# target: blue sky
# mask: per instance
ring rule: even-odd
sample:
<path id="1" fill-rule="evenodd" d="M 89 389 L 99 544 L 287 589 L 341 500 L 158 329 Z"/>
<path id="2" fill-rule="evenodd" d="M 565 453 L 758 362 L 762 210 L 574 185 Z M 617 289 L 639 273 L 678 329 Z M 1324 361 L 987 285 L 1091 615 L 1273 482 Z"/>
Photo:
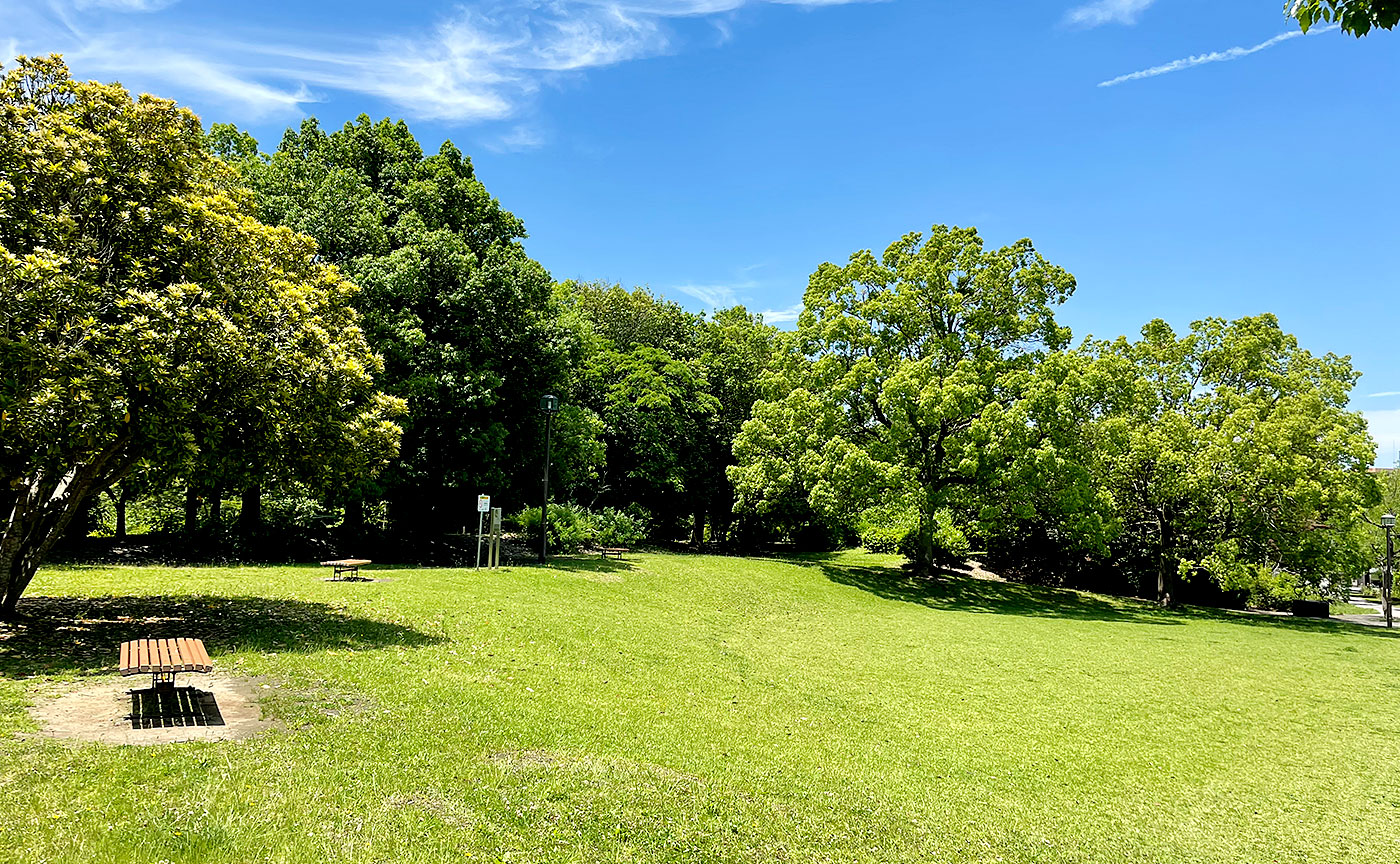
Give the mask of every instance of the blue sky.
<path id="1" fill-rule="evenodd" d="M 1080 336 L 1131 334 L 1153 316 L 1183 328 L 1197 318 L 1273 312 L 1312 351 L 1349 354 L 1364 374 L 1352 404 L 1367 413 L 1386 465 L 1400 444 L 1400 367 L 1392 350 L 1400 320 L 1400 33 L 1378 33 L 1360 40 L 1330 30 L 1302 37 L 1283 17 L 1281 0 L 786 0 L 535 0 L 531 2 L 213 2 L 201 0 L 0 0 L 0 50 L 6 55 L 62 51 L 78 76 L 114 80 L 187 103 L 207 121 L 238 122 L 272 150 L 284 128 L 311 114 L 333 127 L 360 113 L 406 118 L 429 150 L 448 137 L 471 155 L 486 186 L 527 223 L 529 251 L 559 277 L 643 284 L 696 310 L 738 301 L 778 322 L 790 321 L 812 269 L 936 223 L 976 225 L 993 245 L 1026 236 L 1080 281 L 1061 318 Z"/>

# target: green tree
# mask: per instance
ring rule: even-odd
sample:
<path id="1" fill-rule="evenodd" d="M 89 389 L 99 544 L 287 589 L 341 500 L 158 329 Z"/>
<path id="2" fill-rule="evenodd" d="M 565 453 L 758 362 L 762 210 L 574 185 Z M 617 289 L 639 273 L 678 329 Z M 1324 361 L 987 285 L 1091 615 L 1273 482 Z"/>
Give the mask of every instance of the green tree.
<path id="1" fill-rule="evenodd" d="M 1357 375 L 1345 357 L 1311 355 L 1268 314 L 1231 321 L 1205 319 L 1180 338 L 1160 319 L 1144 326 L 1141 340 L 1089 344 L 1086 349 L 1113 366 L 1119 379 L 1132 382 L 1131 398 L 1096 421 L 1093 451 L 1102 485 L 1111 495 L 1123 529 L 1114 552 L 1128 568 L 1140 560 L 1154 569 L 1158 600 L 1169 604 L 1177 580 L 1206 574 L 1228 590 L 1248 590 L 1258 599 L 1286 599 L 1304 593 L 1320 593 L 1324 579 L 1339 586 L 1366 567 L 1367 553 L 1360 515 L 1379 499 L 1376 484 L 1367 470 L 1376 455 L 1362 416 L 1345 408 Z"/>
<path id="2" fill-rule="evenodd" d="M 112 485 L 142 460 L 165 466 L 184 464 L 231 435 L 252 415 L 262 429 L 313 453 L 326 448 L 390 450 L 398 431 L 388 417 L 396 405 L 372 386 L 378 361 L 369 350 L 349 302 L 355 289 L 336 269 L 315 262 L 312 239 L 258 223 L 235 175 L 208 152 L 198 117 L 168 101 L 144 95 L 134 100 L 121 86 L 73 81 L 60 58 L 23 59 L 0 79 L 0 491 L 0 514 L 7 516 L 0 548 L 0 615 L 14 615 L 16 604 L 54 542 L 92 494 Z"/>
<path id="3" fill-rule="evenodd" d="M 1298 21 L 1303 33 L 1319 22 L 1336 22 L 1343 31 L 1358 37 L 1366 35 L 1373 29 L 1394 29 L 1400 22 L 1400 0 L 1289 0 L 1285 5 L 1286 14 Z"/>
<path id="4" fill-rule="evenodd" d="M 559 303 L 578 335 L 581 357 L 572 388 L 573 398 L 600 419 L 607 452 L 605 471 L 599 475 L 592 501 L 622 508 L 640 505 L 650 513 L 659 535 L 670 540 L 687 533 L 692 544 L 728 542 L 734 493 L 724 470 L 732 461 L 732 442 L 758 395 L 758 384 L 772 356 L 776 331 L 740 307 L 717 311 L 712 319 L 688 311 L 643 289 L 628 291 L 618 285 L 566 283 L 558 288 Z"/>
<path id="5" fill-rule="evenodd" d="M 347 521 L 353 529 L 362 495 L 387 496 L 395 525 L 403 531 L 434 531 L 458 524 L 479 491 L 492 491 L 501 502 L 534 500 L 543 436 L 538 397 L 561 386 L 573 354 L 571 334 L 557 323 L 549 274 L 523 252 L 524 225 L 487 193 L 469 161 L 449 141 L 427 156 L 405 123 L 362 117 L 327 135 L 313 119 L 288 132 L 270 157 L 248 157 L 248 142 L 237 132 L 217 127 L 210 144 L 238 156 L 240 168 L 257 193 L 260 216 L 315 237 L 322 260 L 336 264 L 363 289 L 357 301 L 368 341 L 385 360 L 377 385 L 408 404 L 400 457 L 372 484 L 347 500 Z"/>
<path id="6" fill-rule="evenodd" d="M 753 503 L 762 487 L 748 478 L 784 476 L 784 472 L 757 464 L 769 458 L 806 465 L 787 488 L 810 486 L 807 499 L 813 508 L 834 518 L 904 501 L 918 527 L 915 555 L 918 565 L 929 568 L 943 555 L 965 548 L 980 490 L 1006 467 L 986 450 L 1014 437 L 1025 424 L 1023 404 L 1042 356 L 1066 345 L 1070 332 L 1055 322 L 1053 309 L 1074 292 L 1074 277 L 1040 257 L 1028 239 L 998 250 L 986 250 L 975 229 L 935 226 L 927 236 L 913 232 L 891 245 L 879 259 L 869 251 L 856 252 L 846 266 L 824 263 L 811 277 L 798 330 L 796 374 L 807 380 L 806 394 L 796 400 L 771 401 L 755 407 L 755 420 L 786 441 L 811 425 L 837 432 L 806 455 L 765 451 L 758 428 L 735 445 L 741 464 L 735 474 L 742 498 Z M 809 420 L 780 418 L 785 405 L 811 416 Z"/>

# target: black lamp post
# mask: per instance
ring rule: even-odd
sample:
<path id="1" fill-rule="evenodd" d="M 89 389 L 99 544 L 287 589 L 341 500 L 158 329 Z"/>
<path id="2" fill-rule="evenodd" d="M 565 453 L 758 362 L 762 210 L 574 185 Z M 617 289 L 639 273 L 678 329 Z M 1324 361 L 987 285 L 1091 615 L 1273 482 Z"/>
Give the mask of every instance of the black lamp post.
<path id="1" fill-rule="evenodd" d="M 1386 558 L 1382 586 L 1382 598 L 1384 614 L 1387 628 L 1393 628 L 1392 581 L 1392 561 L 1393 553 L 1392 530 L 1395 523 L 1395 515 L 1387 513 L 1381 516 L 1381 523 L 1386 535 Z"/>
<path id="2" fill-rule="evenodd" d="M 560 405 L 558 397 L 551 395 L 546 395 L 541 398 L 540 409 L 546 415 L 546 446 L 543 479 L 543 489 L 541 515 L 540 542 L 539 563 L 546 563 L 547 551 L 547 533 L 548 517 L 547 512 L 549 500 L 549 479 L 551 455 L 552 418 L 559 410 Z"/>

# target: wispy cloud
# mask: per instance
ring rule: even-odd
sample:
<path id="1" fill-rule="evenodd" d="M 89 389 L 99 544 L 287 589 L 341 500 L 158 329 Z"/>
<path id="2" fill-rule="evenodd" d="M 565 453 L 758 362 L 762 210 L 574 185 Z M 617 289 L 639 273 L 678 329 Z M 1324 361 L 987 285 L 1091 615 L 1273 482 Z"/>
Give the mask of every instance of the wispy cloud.
<path id="1" fill-rule="evenodd" d="M 1400 396 L 1400 391 L 1384 391 L 1380 392 L 1367 394 L 1367 398 L 1393 397 Z"/>
<path id="2" fill-rule="evenodd" d="M 673 22 L 733 14 L 745 7 L 771 4 L 815 8 L 869 0 L 536 0 L 527 4 L 502 0 L 470 0 L 437 20 L 408 25 L 398 33 L 349 36 L 270 30 L 232 32 L 214 27 L 191 29 L 158 11 L 177 0 L 51 0 L 31 6 L 7 22 L 18 51 L 66 53 L 76 74 L 113 75 L 134 87 L 159 88 L 169 96 L 197 93 L 242 111 L 246 118 L 295 111 L 333 91 L 373 96 L 389 102 L 411 117 L 471 123 L 512 118 L 521 113 L 539 90 L 566 76 L 677 51 L 684 47 Z M 138 26 L 122 13 L 143 12 Z"/>
<path id="3" fill-rule="evenodd" d="M 488 138 L 483 143 L 486 148 L 496 153 L 516 153 L 537 150 L 546 143 L 545 135 L 538 129 L 529 125 L 522 124 L 514 127 L 505 133 L 494 138 Z"/>
<path id="4" fill-rule="evenodd" d="M 733 306 L 739 303 L 737 291 L 753 287 L 752 283 L 746 283 L 739 285 L 721 284 L 711 285 L 697 285 L 691 284 L 675 286 L 674 290 L 698 300 L 707 307 L 711 309 L 719 309 Z"/>
<path id="5" fill-rule="evenodd" d="M 1154 4 L 1155 0 L 1096 0 L 1068 10 L 1064 17 L 1064 22 L 1071 26 L 1091 28 L 1113 23 L 1128 25 L 1136 24 L 1143 13 Z"/>
<path id="6" fill-rule="evenodd" d="M 765 323 L 773 325 L 792 323 L 798 320 L 804 307 L 800 302 L 783 309 L 773 310 L 774 309 L 765 310 L 762 314 Z"/>
<path id="7" fill-rule="evenodd" d="M 1263 51 L 1289 40 L 1307 35 L 1314 35 L 1339 30 L 1337 24 L 1311 30 L 1306 34 L 1299 30 L 1285 32 L 1255 45 L 1247 47 L 1237 46 L 1221 51 L 1216 51 L 1174 60 L 1168 63 L 1125 74 L 1099 83 L 1098 87 L 1110 87 L 1131 81 L 1155 77 L 1207 64 L 1232 61 Z"/>
<path id="8" fill-rule="evenodd" d="M 98 8 L 109 9 L 121 12 L 153 12 L 173 5 L 180 0 L 73 0 L 73 6 L 80 10 Z"/>

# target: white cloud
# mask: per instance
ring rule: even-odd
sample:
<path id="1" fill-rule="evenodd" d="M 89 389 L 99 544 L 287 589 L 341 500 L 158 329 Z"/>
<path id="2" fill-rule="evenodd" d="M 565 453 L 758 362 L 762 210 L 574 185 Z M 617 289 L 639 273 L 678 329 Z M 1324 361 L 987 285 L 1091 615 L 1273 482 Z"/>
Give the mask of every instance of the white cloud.
<path id="1" fill-rule="evenodd" d="M 1141 16 L 1156 0 L 1096 0 L 1066 11 L 1064 19 L 1065 23 L 1074 26 L 1090 28 L 1112 23 L 1127 25 L 1135 25 Z"/>
<path id="2" fill-rule="evenodd" d="M 1237 46 L 1226 50 L 1191 56 L 1116 77 L 1099 83 L 1098 87 L 1110 87 L 1130 81 L 1154 77 L 1212 63 L 1233 61 L 1273 47 L 1283 42 L 1306 35 L 1314 35 L 1339 30 L 1337 24 L 1311 30 L 1305 35 L 1301 30 L 1289 31 L 1252 46 L 1247 47 Z"/>
<path id="3" fill-rule="evenodd" d="M 1400 396 L 1400 391 L 1383 391 L 1381 392 L 1367 394 L 1367 398 L 1372 398 L 1389 397 Z"/>
<path id="4" fill-rule="evenodd" d="M 162 80 L 180 82 L 223 103 L 240 108 L 245 117 L 257 118 L 296 108 L 315 99 L 304 85 L 299 85 L 293 91 L 262 83 L 240 74 L 240 70 L 222 66 L 203 57 L 177 51 L 152 52 L 144 61 L 142 71 Z M 90 73 L 121 75 L 129 71 L 130 47 L 106 38 L 90 41 L 81 49 L 70 53 L 65 57 L 72 67 L 80 67 Z"/>
<path id="5" fill-rule="evenodd" d="M 83 10 L 94 8 L 100 8 L 123 12 L 153 12 L 173 5 L 180 0 L 73 0 L 73 5 L 76 9 Z"/>
<path id="6" fill-rule="evenodd" d="M 111 17 L 111 10 L 155 12 L 176 0 L 52 0 L 42 9 L 31 6 L 9 34 L 21 51 L 66 53 L 76 76 L 97 73 L 119 77 L 134 88 L 160 89 L 171 96 L 194 90 L 256 118 L 274 112 L 296 113 L 302 105 L 319 100 L 316 90 L 364 94 L 388 101 L 411 117 L 466 122 L 501 120 L 517 116 L 539 90 L 564 76 L 672 52 L 680 48 L 671 21 L 735 13 L 744 7 L 771 4 L 816 8 L 869 0 L 536 0 L 527 4 L 505 0 L 470 0 L 445 16 L 395 33 L 348 37 L 303 31 L 266 31 L 227 35 L 209 28 L 193 31 L 170 24 L 159 14 L 144 15 L 138 28 Z M 104 28 L 96 37 L 84 32 L 99 24 Z"/>
<path id="7" fill-rule="evenodd" d="M 727 285 L 679 285 L 673 289 L 700 301 L 700 302 L 710 309 L 718 309 L 734 306 L 739 302 L 735 286 Z M 746 285 L 737 287 L 751 287 Z"/>
<path id="8" fill-rule="evenodd" d="M 771 309 L 763 312 L 762 316 L 765 323 L 772 325 L 791 323 L 797 321 L 804 307 L 800 302 L 783 309 L 775 310 Z"/>
<path id="9" fill-rule="evenodd" d="M 500 153 L 512 153 L 529 151 L 538 149 L 546 143 L 545 135 L 537 129 L 526 125 L 518 125 L 502 135 L 488 139 L 482 143 L 487 149 Z"/>

